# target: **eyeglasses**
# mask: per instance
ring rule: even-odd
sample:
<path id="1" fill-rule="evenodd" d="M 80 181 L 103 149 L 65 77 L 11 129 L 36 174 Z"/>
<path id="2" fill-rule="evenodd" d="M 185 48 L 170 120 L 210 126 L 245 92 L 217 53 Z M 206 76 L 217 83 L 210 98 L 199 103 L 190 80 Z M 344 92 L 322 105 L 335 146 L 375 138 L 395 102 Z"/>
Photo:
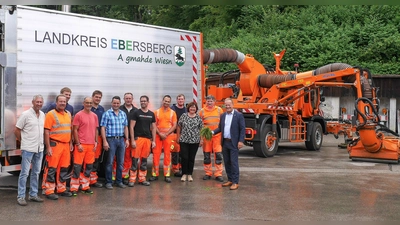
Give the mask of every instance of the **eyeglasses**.
<path id="1" fill-rule="evenodd" d="M 84 104 L 92 104 L 92 102 L 84 102 Z"/>
<path id="2" fill-rule="evenodd" d="M 142 102 L 148 102 L 146 100 L 144 101 L 139 101 Z"/>

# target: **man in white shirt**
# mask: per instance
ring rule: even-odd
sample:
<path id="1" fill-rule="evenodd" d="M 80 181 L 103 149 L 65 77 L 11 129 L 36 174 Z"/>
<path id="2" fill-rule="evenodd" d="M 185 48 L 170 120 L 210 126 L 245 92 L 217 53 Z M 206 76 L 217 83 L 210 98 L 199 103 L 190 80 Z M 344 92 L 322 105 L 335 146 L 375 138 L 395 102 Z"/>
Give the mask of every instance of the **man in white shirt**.
<path id="1" fill-rule="evenodd" d="M 32 107 L 21 114 L 16 124 L 15 133 L 17 139 L 21 141 L 21 154 L 22 158 L 20 175 L 18 181 L 18 192 L 17 201 L 19 205 L 24 206 L 28 205 L 25 199 L 26 191 L 26 183 L 31 165 L 32 165 L 32 168 L 30 180 L 29 200 L 36 202 L 44 202 L 38 195 L 38 188 L 39 176 L 43 157 L 44 143 L 44 126 L 45 116 L 41 109 L 43 105 L 43 97 L 40 95 L 34 95 L 32 102 Z"/>

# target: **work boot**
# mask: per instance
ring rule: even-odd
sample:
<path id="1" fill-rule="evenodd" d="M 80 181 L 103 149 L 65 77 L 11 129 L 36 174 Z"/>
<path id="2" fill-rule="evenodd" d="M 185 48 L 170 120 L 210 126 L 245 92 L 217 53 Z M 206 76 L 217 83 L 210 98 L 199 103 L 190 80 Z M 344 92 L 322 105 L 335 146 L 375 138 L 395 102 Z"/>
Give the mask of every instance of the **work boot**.
<path id="1" fill-rule="evenodd" d="M 139 184 L 146 186 L 150 186 L 150 182 L 146 181 L 142 181 L 144 182 L 139 182 Z"/>
<path id="2" fill-rule="evenodd" d="M 59 194 L 62 196 L 65 197 L 71 197 L 72 195 L 72 193 L 68 191 L 65 191 Z"/>
<path id="3" fill-rule="evenodd" d="M 49 195 L 46 195 L 47 198 L 53 200 L 58 200 L 59 197 L 57 197 L 59 196 L 53 193 Z"/>
<path id="4" fill-rule="evenodd" d="M 73 197 L 77 196 L 77 191 L 72 191 L 71 194 L 72 192 L 72 196 L 75 196 Z"/>
<path id="5" fill-rule="evenodd" d="M 168 176 L 167 177 L 166 176 L 164 180 L 166 181 L 164 182 L 171 183 L 172 182 L 170 177 Z"/>
<path id="6" fill-rule="evenodd" d="M 80 191 L 85 194 L 93 194 L 93 191 L 89 189 L 85 190 Z"/>
<path id="7" fill-rule="evenodd" d="M 158 180 L 158 176 L 153 176 L 149 178 L 149 181 L 154 181 Z"/>
<path id="8" fill-rule="evenodd" d="M 215 179 L 220 182 L 223 182 L 224 181 L 222 177 L 223 176 L 217 176 Z"/>
<path id="9" fill-rule="evenodd" d="M 182 172 L 180 171 L 173 174 L 175 175 L 173 176 L 178 177 L 182 177 Z"/>
<path id="10" fill-rule="evenodd" d="M 206 174 L 203 178 L 203 180 L 210 180 L 211 178 L 211 176 L 207 175 Z"/>
<path id="11" fill-rule="evenodd" d="M 134 187 L 134 182 L 129 182 L 128 185 L 128 187 Z"/>

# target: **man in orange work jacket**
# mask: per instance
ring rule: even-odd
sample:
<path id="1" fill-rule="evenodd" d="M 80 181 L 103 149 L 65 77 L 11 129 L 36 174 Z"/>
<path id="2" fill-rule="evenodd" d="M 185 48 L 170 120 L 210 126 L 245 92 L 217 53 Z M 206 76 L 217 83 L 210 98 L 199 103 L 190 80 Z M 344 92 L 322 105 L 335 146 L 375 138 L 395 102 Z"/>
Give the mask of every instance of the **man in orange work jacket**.
<path id="1" fill-rule="evenodd" d="M 177 119 L 176 113 L 170 108 L 171 98 L 169 95 L 164 95 L 163 100 L 162 107 L 155 111 L 156 123 L 156 146 L 153 151 L 153 159 L 152 176 L 148 181 L 153 181 L 158 180 L 159 172 L 160 156 L 161 158 L 162 148 L 164 151 L 164 161 L 163 165 L 164 179 L 167 183 L 171 183 L 170 173 L 171 155 L 171 148 L 172 142 L 176 139 L 176 135 L 172 135 L 175 129 L 176 129 Z"/>
<path id="2" fill-rule="evenodd" d="M 214 160 L 215 170 L 214 174 L 216 181 L 223 182 L 222 174 L 223 168 L 222 162 L 223 160 L 222 154 L 221 139 L 221 135 L 220 133 L 213 136 L 211 140 L 207 140 L 203 138 L 203 142 L 204 164 L 205 175 L 202 180 L 208 180 L 212 178 L 213 172 L 212 166 L 211 153 L 214 153 Z M 206 97 L 206 107 L 202 108 L 199 112 L 199 114 L 203 121 L 204 126 L 208 127 L 212 130 L 214 130 L 218 127 L 220 119 L 220 115 L 224 112 L 221 108 L 215 105 L 215 97 L 211 95 Z"/>
<path id="3" fill-rule="evenodd" d="M 64 95 L 58 95 L 56 98 L 56 109 L 49 111 L 46 115 L 44 127 L 44 137 L 46 146 L 47 162 L 48 164 L 44 172 L 45 186 L 45 194 L 48 199 L 55 200 L 59 199 L 57 194 L 55 194 L 56 185 L 57 183 L 57 193 L 66 197 L 71 197 L 72 193 L 66 190 L 66 181 L 69 177 L 68 170 L 70 163 L 70 151 L 72 151 L 71 136 L 71 114 L 65 110 L 67 99 Z"/>

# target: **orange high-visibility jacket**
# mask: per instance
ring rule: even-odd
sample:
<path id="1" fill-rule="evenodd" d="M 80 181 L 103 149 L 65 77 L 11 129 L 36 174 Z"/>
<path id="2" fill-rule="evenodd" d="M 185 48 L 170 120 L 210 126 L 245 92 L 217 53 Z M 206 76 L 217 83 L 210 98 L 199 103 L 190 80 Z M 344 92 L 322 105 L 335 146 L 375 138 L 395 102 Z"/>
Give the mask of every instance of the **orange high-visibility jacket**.
<path id="1" fill-rule="evenodd" d="M 162 107 L 155 111 L 156 121 L 156 126 L 160 132 L 166 132 L 171 128 L 174 123 L 176 124 L 177 122 L 177 117 L 175 111 L 169 108 L 166 110 Z"/>
<path id="2" fill-rule="evenodd" d="M 44 123 L 44 128 L 49 130 L 49 135 L 50 139 L 61 142 L 69 142 L 71 139 L 71 115 L 68 111 L 64 111 L 64 113 L 60 113 L 54 109 L 52 110 L 46 114 L 45 125 Z"/>
<path id="3" fill-rule="evenodd" d="M 222 108 L 218 107 L 219 106 L 214 106 L 214 108 L 210 110 L 206 107 L 202 108 L 199 112 L 199 114 L 203 121 L 204 126 L 208 127 L 212 130 L 216 129 L 218 126 L 220 120 L 220 116 L 223 112 Z"/>

